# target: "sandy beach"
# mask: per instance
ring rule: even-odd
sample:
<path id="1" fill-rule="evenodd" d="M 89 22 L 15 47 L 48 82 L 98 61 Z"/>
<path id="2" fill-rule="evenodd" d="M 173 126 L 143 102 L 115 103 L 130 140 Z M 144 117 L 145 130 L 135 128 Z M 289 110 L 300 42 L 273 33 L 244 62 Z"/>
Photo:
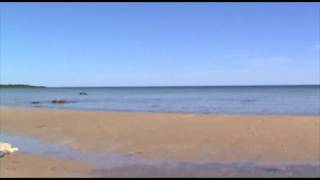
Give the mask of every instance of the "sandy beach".
<path id="1" fill-rule="evenodd" d="M 252 161 L 262 164 L 293 164 L 309 162 L 320 162 L 320 116 L 279 116 L 215 115 L 161 113 L 119 112 L 91 112 L 64 110 L 1 108 L 0 114 L 1 122 L 1 133 L 8 135 L 34 137 L 46 143 L 54 144 L 58 146 L 72 149 L 82 152 L 107 153 L 117 153 L 129 156 L 133 156 L 145 160 L 156 160 L 169 159 L 183 161 L 191 161 L 195 160 L 228 162 L 241 161 Z M 50 158 L 40 155 L 30 155 L 17 153 L 1 159 L 1 176 L 25 176 L 26 170 L 29 176 L 39 176 L 39 167 L 31 168 L 35 160 L 48 168 L 41 170 L 40 176 L 87 176 L 92 168 L 86 163 L 63 159 L 50 160 Z M 58 165 L 62 169 L 56 168 L 50 168 Z M 24 166 L 30 167 L 27 171 Z"/>
<path id="2" fill-rule="evenodd" d="M 77 161 L 59 159 L 49 158 L 41 156 L 35 155 L 25 155 L 17 153 L 18 154 L 10 155 L 5 157 L 0 160 L 0 177 L 15 177 L 19 178 L 30 177 L 90 177 L 90 165 L 86 163 Z"/>

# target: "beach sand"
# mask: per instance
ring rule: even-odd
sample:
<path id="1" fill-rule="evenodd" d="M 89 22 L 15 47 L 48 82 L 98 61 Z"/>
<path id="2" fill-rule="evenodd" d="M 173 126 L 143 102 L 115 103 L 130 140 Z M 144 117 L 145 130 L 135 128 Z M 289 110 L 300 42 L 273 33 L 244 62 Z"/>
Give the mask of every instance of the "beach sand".
<path id="1" fill-rule="evenodd" d="M 312 161 L 320 162 L 320 116 L 280 116 L 214 115 L 186 114 L 160 113 L 120 112 L 89 112 L 65 110 L 0 108 L 1 132 L 10 135 L 18 135 L 35 137 L 47 143 L 52 143 L 64 147 L 72 148 L 84 152 L 115 152 L 127 155 L 133 155 L 142 159 L 153 160 L 165 159 L 184 160 L 194 160 L 235 161 L 253 161 L 263 164 L 300 163 Z M 45 157 L 22 155 L 18 152 L 9 158 L 16 158 L 26 166 L 31 166 L 34 158 L 49 166 L 54 166 L 54 162 L 48 161 Z M 73 162 L 67 165 L 63 163 L 67 168 L 57 172 L 56 176 L 69 170 L 91 169 L 87 165 L 72 166 Z M 0 160 L 2 174 L 10 175 L 9 170 L 2 167 L 16 167 L 11 163 L 7 163 L 6 157 Z M 24 175 L 22 168 L 18 173 L 19 167 L 14 173 Z M 33 173 L 31 168 L 27 173 Z M 48 176 L 52 175 L 49 171 Z M 39 171 L 35 170 L 35 174 Z"/>
<path id="2" fill-rule="evenodd" d="M 50 158 L 34 155 L 23 155 L 18 153 L 13 155 L 9 155 L 4 158 L 0 158 L 0 177 L 59 177 L 90 177 L 90 165 L 86 163 L 77 161 L 58 159 Z"/>

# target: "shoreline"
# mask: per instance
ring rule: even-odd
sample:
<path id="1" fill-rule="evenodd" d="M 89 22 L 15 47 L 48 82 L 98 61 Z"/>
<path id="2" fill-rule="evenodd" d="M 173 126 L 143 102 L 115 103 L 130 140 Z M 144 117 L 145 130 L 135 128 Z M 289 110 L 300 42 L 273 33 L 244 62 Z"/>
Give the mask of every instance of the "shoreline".
<path id="1" fill-rule="evenodd" d="M 161 115 L 166 114 L 179 115 L 183 115 L 212 116 L 231 116 L 242 117 L 240 116 L 247 117 L 255 117 L 259 116 L 259 117 L 263 116 L 268 117 L 319 117 L 320 119 L 320 114 L 311 115 L 309 114 L 244 114 L 238 114 L 218 113 L 213 113 L 193 112 L 168 112 L 148 111 L 137 111 L 131 110 L 133 111 L 127 110 L 108 110 L 88 109 L 73 108 L 45 107 L 22 107 L 4 106 L 0 106 L 0 111 L 3 109 L 7 109 L 28 110 L 50 110 L 56 111 L 81 112 L 90 112 L 95 113 L 93 112 L 100 113 L 122 113 L 143 114 L 148 114 Z"/>

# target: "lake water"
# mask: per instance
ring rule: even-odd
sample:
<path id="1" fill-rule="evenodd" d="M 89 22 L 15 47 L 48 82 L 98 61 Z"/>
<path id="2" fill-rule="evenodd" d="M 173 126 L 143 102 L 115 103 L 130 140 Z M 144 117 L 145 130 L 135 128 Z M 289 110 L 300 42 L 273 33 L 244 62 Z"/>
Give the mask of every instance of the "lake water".
<path id="1" fill-rule="evenodd" d="M 0 88 L 0 103 L 1 107 L 22 107 L 45 108 L 73 109 L 86 110 L 111 111 L 127 111 L 150 112 L 166 112 L 189 113 L 224 114 L 249 114 L 272 115 L 320 115 L 320 85 L 306 85 L 302 86 L 240 86 L 186 87 L 85 87 L 63 88 Z M 68 102 L 64 104 L 54 104 L 50 102 L 54 99 L 63 99 Z M 31 104 L 32 101 L 39 101 L 41 104 Z M 84 91 L 88 95 L 78 95 Z"/>

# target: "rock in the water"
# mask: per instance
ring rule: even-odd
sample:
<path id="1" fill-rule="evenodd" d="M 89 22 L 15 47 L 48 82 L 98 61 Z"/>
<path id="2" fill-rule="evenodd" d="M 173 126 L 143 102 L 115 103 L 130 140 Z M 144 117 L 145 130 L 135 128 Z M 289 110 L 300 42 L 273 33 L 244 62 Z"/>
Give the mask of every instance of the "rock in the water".
<path id="1" fill-rule="evenodd" d="M 79 95 L 87 95 L 87 93 L 85 92 L 80 92 Z"/>
<path id="2" fill-rule="evenodd" d="M 51 102 L 55 104 L 62 104 L 66 103 L 66 101 L 62 99 L 58 100 L 52 100 Z"/>

